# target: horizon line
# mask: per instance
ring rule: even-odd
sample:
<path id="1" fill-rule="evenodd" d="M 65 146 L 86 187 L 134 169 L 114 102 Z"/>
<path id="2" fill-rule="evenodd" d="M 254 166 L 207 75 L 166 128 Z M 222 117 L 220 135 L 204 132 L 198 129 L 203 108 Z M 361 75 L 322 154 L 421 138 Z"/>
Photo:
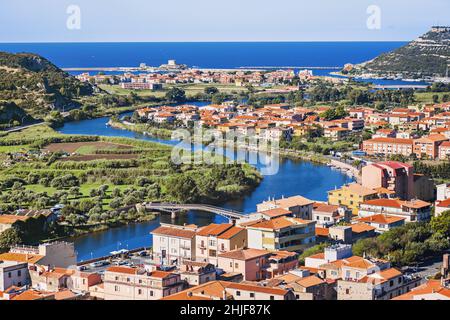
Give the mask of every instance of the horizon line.
<path id="1" fill-rule="evenodd" d="M 364 42 L 368 43 L 405 42 L 410 42 L 413 40 L 224 40 L 210 41 L 204 40 L 206 41 L 22 41 L 4 42 L 0 41 L 0 45 L 3 44 L 88 44 L 93 43 L 91 44 L 99 43 L 97 44 L 108 43 L 334 43 L 332 42 L 341 43 Z"/>

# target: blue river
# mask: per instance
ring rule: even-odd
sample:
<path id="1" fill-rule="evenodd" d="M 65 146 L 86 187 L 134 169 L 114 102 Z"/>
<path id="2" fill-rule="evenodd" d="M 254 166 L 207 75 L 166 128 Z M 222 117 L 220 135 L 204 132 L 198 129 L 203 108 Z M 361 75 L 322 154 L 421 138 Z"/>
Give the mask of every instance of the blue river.
<path id="1" fill-rule="evenodd" d="M 257 204 L 271 197 L 279 198 L 285 196 L 301 195 L 314 200 L 326 200 L 328 191 L 352 181 L 350 177 L 328 167 L 305 161 L 281 158 L 278 164 L 278 170 L 276 174 L 266 175 L 259 186 L 250 194 L 244 195 L 239 199 L 222 204 L 225 207 L 247 213 L 255 212 Z M 186 223 L 191 224 L 204 225 L 214 222 L 218 223 L 227 222 L 225 218 L 207 213 L 194 211 L 179 216 L 173 222 L 168 215 L 163 215 L 156 220 L 138 224 L 134 224 L 82 236 L 74 239 L 79 261 L 108 254 L 109 252 L 120 249 L 129 249 L 151 245 L 151 237 L 149 232 L 158 226 L 160 222 L 181 224 Z M 58 131 L 68 134 L 98 135 L 103 136 L 117 136 L 145 140 L 170 145 L 178 144 L 178 141 L 156 139 L 129 131 L 116 129 L 106 126 L 109 119 L 106 117 L 67 123 Z M 259 169 L 263 168 L 263 163 L 259 162 L 254 166 Z"/>

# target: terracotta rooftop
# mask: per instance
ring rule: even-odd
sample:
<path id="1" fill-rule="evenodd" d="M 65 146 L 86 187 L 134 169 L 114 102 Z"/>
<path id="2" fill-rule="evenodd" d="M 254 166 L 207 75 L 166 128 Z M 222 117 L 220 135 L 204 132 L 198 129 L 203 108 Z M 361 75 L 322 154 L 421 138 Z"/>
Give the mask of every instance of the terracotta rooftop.
<path id="1" fill-rule="evenodd" d="M 241 228 L 234 226 L 224 232 L 217 237 L 220 239 L 230 239 L 241 232 L 246 230 L 243 228 Z"/>
<path id="2" fill-rule="evenodd" d="M 368 225 L 364 223 L 358 223 L 356 224 L 352 224 L 351 226 L 353 234 L 354 233 L 360 233 L 372 231 L 377 229 L 376 228 Z"/>
<path id="3" fill-rule="evenodd" d="M 369 216 L 367 217 L 359 218 L 358 221 L 371 223 L 371 222 L 379 224 L 392 224 L 397 222 L 404 221 L 406 218 L 399 217 L 386 215 L 384 214 L 378 214 L 376 215 Z"/>
<path id="4" fill-rule="evenodd" d="M 0 260 L 8 261 L 27 262 L 33 264 L 35 264 L 39 262 L 44 256 L 35 254 L 13 253 L 2 253 L 4 254 L 0 254 Z"/>
<path id="5" fill-rule="evenodd" d="M 173 227 L 165 226 L 161 226 L 151 232 L 153 234 L 163 235 L 182 238 L 193 238 L 196 234 L 195 230 L 188 228 Z"/>
<path id="6" fill-rule="evenodd" d="M 270 252 L 266 250 L 252 249 L 238 249 L 240 250 L 235 250 L 224 253 L 219 255 L 219 257 L 231 259 L 242 260 L 246 261 L 247 260 L 251 260 L 253 259 L 271 254 Z"/>
<path id="7" fill-rule="evenodd" d="M 204 227 L 200 229 L 197 233 L 197 235 L 202 236 L 218 236 L 225 232 L 227 230 L 233 227 L 233 225 L 231 224 L 211 224 L 209 225 Z"/>
<path id="8" fill-rule="evenodd" d="M 0 215 L 0 224 L 13 224 L 17 222 L 18 221 L 25 221 L 29 219 L 30 218 L 29 216 L 11 215 Z"/>
<path id="9" fill-rule="evenodd" d="M 291 215 L 292 213 L 292 212 L 283 208 L 273 208 L 275 209 L 271 209 L 260 212 L 262 214 L 271 218 L 279 217 L 282 216 Z"/>

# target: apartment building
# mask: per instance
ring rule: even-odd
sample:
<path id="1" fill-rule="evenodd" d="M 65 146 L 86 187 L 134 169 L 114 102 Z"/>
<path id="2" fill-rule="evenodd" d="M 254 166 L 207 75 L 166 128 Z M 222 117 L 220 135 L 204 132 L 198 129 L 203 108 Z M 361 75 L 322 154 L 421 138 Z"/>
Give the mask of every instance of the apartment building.
<path id="1" fill-rule="evenodd" d="M 63 242 L 54 242 L 50 243 L 44 243 L 37 246 L 15 246 L 11 247 L 9 252 L 0 254 L 0 261 L 7 261 L 26 262 L 29 264 L 34 264 L 47 265 L 57 267 L 66 268 L 70 266 L 76 266 L 77 258 L 73 243 Z"/>
<path id="2" fill-rule="evenodd" d="M 337 300 L 389 300 L 406 293 L 419 284 L 422 278 L 404 276 L 401 271 L 394 268 L 391 268 L 375 272 L 358 279 L 345 278 L 337 281 Z"/>
<path id="3" fill-rule="evenodd" d="M 414 169 L 412 165 L 395 161 L 388 161 L 386 162 L 380 162 L 368 165 L 362 168 L 362 186 L 369 189 L 385 188 L 395 193 L 395 196 L 408 201 L 414 197 Z"/>
<path id="4" fill-rule="evenodd" d="M 433 134 L 428 136 L 417 139 L 413 141 L 413 151 L 419 159 L 436 159 L 439 154 L 439 146 L 444 142 L 450 140 L 446 136 L 439 134 Z"/>
<path id="5" fill-rule="evenodd" d="M 325 128 L 324 131 L 324 137 L 329 139 L 333 141 L 339 141 L 343 139 L 348 136 L 351 131 L 350 129 L 339 127 L 332 127 L 328 128 Z"/>
<path id="6" fill-rule="evenodd" d="M 90 287 L 101 283 L 102 281 L 101 275 L 97 273 L 93 273 L 81 272 L 73 269 L 59 268 L 55 268 L 50 266 L 38 265 L 34 265 L 28 267 L 32 287 L 38 291 L 53 292 L 57 292 L 66 289 L 77 292 L 82 292 L 87 293 L 90 291 Z"/>
<path id="7" fill-rule="evenodd" d="M 181 278 L 179 274 L 161 271 L 157 271 L 149 272 L 144 269 L 116 266 L 107 268 L 104 275 L 104 300 L 157 300 L 170 295 L 175 294 L 183 290 L 186 284 Z"/>
<path id="8" fill-rule="evenodd" d="M 201 261 L 208 262 L 216 266 L 218 263 L 218 255 L 222 253 L 246 247 L 247 245 L 247 230 L 230 224 L 211 224 L 199 229 L 196 234 L 196 257 L 197 261 Z"/>
<path id="9" fill-rule="evenodd" d="M 412 289 L 412 290 L 394 298 L 393 300 L 445 300 L 450 301 L 450 280 L 446 279 L 437 280 L 431 279 L 425 283 Z"/>
<path id="10" fill-rule="evenodd" d="M 382 138 L 374 138 L 367 140 L 363 141 L 363 151 L 370 155 L 382 154 L 385 155 L 402 155 L 408 157 L 414 152 L 413 147 L 413 139 Z"/>
<path id="11" fill-rule="evenodd" d="M 240 249 L 221 254 L 219 257 L 218 267 L 228 273 L 235 274 L 241 273 L 244 281 L 259 281 L 274 277 L 275 275 L 284 273 L 290 270 L 295 269 L 298 265 L 298 254 L 293 252 L 283 251 L 276 251 L 272 252 L 267 250 L 251 249 Z"/>
<path id="12" fill-rule="evenodd" d="M 179 272 L 182 280 L 187 282 L 190 286 L 194 286 L 216 280 L 216 270 L 215 266 L 209 263 L 205 262 L 188 261 L 184 261 L 180 268 Z"/>
<path id="13" fill-rule="evenodd" d="M 443 141 L 439 146 L 438 156 L 440 160 L 446 160 L 450 159 L 450 141 Z"/>
<path id="14" fill-rule="evenodd" d="M 180 265 L 186 260 L 192 261 L 196 260 L 196 237 L 197 226 L 193 225 L 178 226 L 167 224 L 161 224 L 161 226 L 151 232 L 153 241 L 153 258 L 155 262 L 171 265 L 171 264 Z"/>
<path id="15" fill-rule="evenodd" d="M 368 200 L 377 198 L 379 194 L 375 190 L 364 187 L 362 185 L 355 183 L 351 183 L 353 184 L 345 185 L 339 189 L 333 190 L 328 192 L 328 203 L 332 205 L 342 206 L 341 205 L 348 207 L 352 211 L 353 215 L 357 215 L 359 208 L 359 204 L 363 202 Z"/>
<path id="16" fill-rule="evenodd" d="M 363 202 L 360 206 L 359 215 L 361 218 L 382 214 L 396 217 L 405 218 L 405 222 L 411 222 L 428 221 L 431 217 L 431 203 L 420 200 L 405 201 L 397 199 L 376 199 Z"/>
<path id="17" fill-rule="evenodd" d="M 341 221 L 345 221 L 349 222 L 351 220 L 352 212 L 345 207 L 336 205 L 331 205 L 324 203 L 317 202 L 313 205 L 312 220 L 316 221 L 316 225 L 325 226 L 333 225 Z"/>
<path id="18" fill-rule="evenodd" d="M 208 283 L 185 290 L 179 293 L 167 297 L 161 300 L 181 300 L 185 301 L 196 300 L 274 300 L 295 300 L 295 296 L 292 291 L 288 289 L 274 288 L 251 284 L 238 283 L 223 281 L 213 281 Z"/>
<path id="19" fill-rule="evenodd" d="M 28 263 L 21 263 L 13 261 L 4 261 L 0 260 L 0 292 L 4 291 L 9 288 L 13 286 L 17 287 L 21 287 L 29 284 Z"/>
<path id="20" fill-rule="evenodd" d="M 280 199 L 276 199 L 265 201 L 257 205 L 257 211 L 260 212 L 279 208 L 287 210 L 291 212 L 295 217 L 307 220 L 312 220 L 312 212 L 314 201 L 308 199 L 301 196 L 294 196 L 292 197 L 284 198 Z"/>
<path id="21" fill-rule="evenodd" d="M 393 228 L 398 227 L 404 225 L 406 218 L 402 217 L 392 216 L 384 214 L 377 214 L 357 219 L 356 221 L 360 223 L 364 223 L 368 225 L 376 228 L 376 232 L 381 233 L 391 230 Z"/>
<path id="22" fill-rule="evenodd" d="M 245 224 L 248 234 L 248 248 L 271 250 L 301 251 L 315 244 L 315 221 L 288 217 L 280 217 L 268 220 L 258 220 L 253 222 L 249 222 Z"/>

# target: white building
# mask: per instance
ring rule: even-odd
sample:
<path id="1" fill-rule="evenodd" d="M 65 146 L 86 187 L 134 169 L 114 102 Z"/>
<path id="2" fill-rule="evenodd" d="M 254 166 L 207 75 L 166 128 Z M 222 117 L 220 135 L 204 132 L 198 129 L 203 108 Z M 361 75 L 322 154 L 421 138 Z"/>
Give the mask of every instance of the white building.
<path id="1" fill-rule="evenodd" d="M 180 265 L 186 260 L 192 261 L 196 261 L 195 235 L 196 237 L 197 226 L 193 225 L 181 226 L 166 224 L 161 224 L 161 226 L 151 232 L 153 239 L 153 250 L 154 260 L 160 263 L 169 265 L 173 264 Z"/>

